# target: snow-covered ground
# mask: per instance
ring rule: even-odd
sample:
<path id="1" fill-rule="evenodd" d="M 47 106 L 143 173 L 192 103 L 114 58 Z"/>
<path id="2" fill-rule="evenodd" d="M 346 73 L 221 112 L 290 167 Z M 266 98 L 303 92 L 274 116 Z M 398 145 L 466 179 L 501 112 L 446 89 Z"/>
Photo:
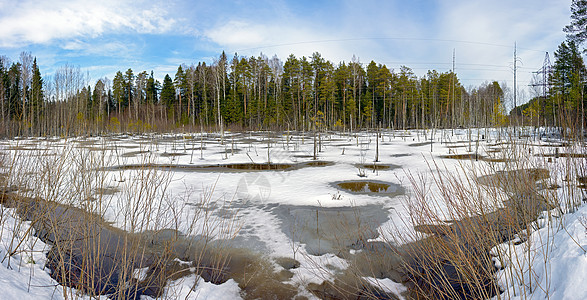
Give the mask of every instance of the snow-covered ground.
<path id="1" fill-rule="evenodd" d="M 587 299 L 587 287 L 584 282 L 587 277 L 587 205 L 583 205 L 580 209 L 573 213 L 556 218 L 552 222 L 543 224 L 543 228 L 532 233 L 527 242 L 517 245 L 509 243 L 500 245 L 503 251 L 509 254 L 510 260 L 506 262 L 504 268 L 497 273 L 501 287 L 505 290 L 501 297 L 515 299 Z"/>
<path id="2" fill-rule="evenodd" d="M 312 237 L 303 226 L 319 226 L 305 219 L 307 212 L 321 207 L 325 216 L 356 210 L 380 234 L 370 240 L 388 240 L 389 228 L 408 227 L 406 201 L 415 194 L 413 183 L 414 177 L 430 184 L 433 172 L 449 173 L 465 178 L 472 170 L 503 170 L 507 165 L 499 161 L 510 159 L 509 144 L 497 140 L 504 132 L 484 130 L 436 130 L 431 144 L 431 131 L 382 131 L 378 139 L 376 132 L 344 133 L 322 133 L 315 143 L 312 133 L 265 132 L 184 134 L 168 135 L 126 135 L 64 139 L 15 139 L 0 142 L 0 147 L 5 154 L 5 171 L 18 170 L 30 178 L 11 178 L 8 185 L 21 187 L 21 192 L 86 208 L 102 214 L 107 221 L 122 229 L 136 231 L 170 228 L 187 235 L 203 234 L 217 238 L 234 238 L 234 246 L 249 248 L 270 259 L 283 257 L 294 258 L 301 263 L 288 283 L 302 287 L 311 282 L 319 284 L 330 277 L 323 270 L 331 270 L 331 275 L 348 267 L 348 262 L 333 254 L 317 250 Z M 569 298 L 587 298 L 587 287 L 578 283 L 585 278 L 587 263 L 587 209 L 583 208 L 545 223 L 529 237 L 530 243 L 499 245 L 510 249 L 513 261 L 497 274 L 506 297 Z M 30 224 L 20 221 L 11 209 L 3 208 L 0 279 L 5 292 L 15 297 L 50 299 L 63 297 L 63 289 L 44 271 L 44 253 L 48 246 L 30 235 L 14 254 L 14 236 L 23 236 Z M 552 179 L 561 186 L 558 190 L 561 199 L 569 196 L 566 172 L 572 167 L 562 159 L 553 159 L 549 164 L 544 156 L 566 151 L 557 141 L 530 137 L 519 141 L 531 155 L 532 165 L 550 168 Z M 238 297 L 239 286 L 232 280 L 217 286 L 191 276 L 170 283 L 165 295 L 172 298 L 187 296 L 200 299 L 233 299 Z M 390 188 L 384 193 L 343 190 L 336 183 L 361 180 L 390 184 Z M 283 170 L 239 170 L 222 166 L 240 164 L 268 164 L 291 164 Z M 403 287 L 388 279 L 368 278 L 390 291 L 403 291 Z M 471 153 L 496 160 L 450 159 L 444 156 Z M 529 257 L 523 250 L 528 245 L 549 245 L 547 249 L 534 249 Z M 570 200 L 579 202 L 585 197 L 584 190 L 576 190 Z M 426 193 L 440 193 L 437 186 L 426 183 Z M 575 158 L 574 168 L 585 164 L 585 158 Z M 528 276 L 516 277 L 514 270 L 523 270 Z M 82 191 L 74 189 L 83 184 L 93 187 Z M 313 298 L 312 294 L 300 288 L 300 294 Z M 142 211 L 140 215 L 129 218 L 133 211 Z M 375 171 L 368 166 L 383 166 Z M 585 154 L 585 149 L 574 149 Z M 385 218 L 376 217 L 382 212 Z M 316 150 L 317 160 L 312 159 Z"/>

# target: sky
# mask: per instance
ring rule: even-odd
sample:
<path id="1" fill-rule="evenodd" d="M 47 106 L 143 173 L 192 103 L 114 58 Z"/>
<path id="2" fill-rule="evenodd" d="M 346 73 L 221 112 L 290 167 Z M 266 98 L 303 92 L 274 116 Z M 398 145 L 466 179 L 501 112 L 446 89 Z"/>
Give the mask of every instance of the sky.
<path id="1" fill-rule="evenodd" d="M 78 66 L 87 75 L 90 84 L 103 77 L 113 78 L 116 71 L 131 68 L 136 73 L 153 70 L 156 78 L 162 78 L 167 74 L 174 75 L 180 64 L 212 63 L 224 50 L 231 59 L 236 53 L 240 56 L 277 56 L 284 62 L 290 54 L 309 57 L 316 51 L 335 64 L 352 61 L 353 55 L 366 66 L 372 60 L 397 71 L 403 65 L 410 67 L 418 77 L 433 69 L 442 72 L 451 71 L 454 58 L 456 72 L 465 88 L 472 88 L 494 80 L 513 88 L 514 43 L 517 49 L 517 84 L 521 103 L 533 95 L 529 86 L 533 71 L 541 69 L 547 51 L 554 62 L 553 53 L 565 38 L 562 28 L 570 21 L 570 0 L 413 0 L 363 1 L 353 0 L 305 0 L 209 1 L 169 0 L 165 1 L 117 0 L 88 1 L 84 0 L 0 0 L 0 53 L 17 62 L 22 51 L 30 51 L 37 59 L 43 76 L 51 76 L 61 65 Z"/>

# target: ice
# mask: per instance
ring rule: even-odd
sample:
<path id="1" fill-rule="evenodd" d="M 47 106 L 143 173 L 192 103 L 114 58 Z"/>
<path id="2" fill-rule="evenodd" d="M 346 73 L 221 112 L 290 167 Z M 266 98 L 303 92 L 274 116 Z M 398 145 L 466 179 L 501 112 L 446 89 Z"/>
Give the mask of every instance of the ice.
<path id="1" fill-rule="evenodd" d="M 250 249 L 271 259 L 282 257 L 295 258 L 300 264 L 290 282 L 295 284 L 320 283 L 348 265 L 346 261 L 333 254 L 343 235 L 345 251 L 357 251 L 351 244 L 361 242 L 390 241 L 390 229 L 408 230 L 409 225 L 400 221 L 409 215 L 405 200 L 415 196 L 414 177 L 427 184 L 426 193 L 438 193 L 432 182 L 432 172 L 443 172 L 465 177 L 469 167 L 504 169 L 506 164 L 497 160 L 508 158 L 507 142 L 497 138 L 504 133 L 492 129 L 436 131 L 431 142 L 431 131 L 383 131 L 379 140 L 379 154 L 375 153 L 377 136 L 375 132 L 336 133 L 321 133 L 321 151 L 317 151 L 317 161 L 313 160 L 314 146 L 311 134 L 292 133 L 244 132 L 206 133 L 131 135 L 100 137 L 14 139 L 0 145 L 10 160 L 18 161 L 22 168 L 35 173 L 58 162 L 68 165 L 65 176 L 80 177 L 83 161 L 102 160 L 103 168 L 95 174 L 104 181 L 96 186 L 101 189 L 100 207 L 107 221 L 122 229 L 132 230 L 122 211 L 129 208 L 129 200 L 138 195 L 142 188 L 132 185 L 142 176 L 157 175 L 166 189 L 155 196 L 162 200 L 162 209 L 152 214 L 151 230 L 170 228 L 187 235 L 209 235 L 216 239 L 228 238 L 224 229 L 232 222 L 239 230 L 233 238 L 233 245 Z M 533 296 L 556 298 L 587 298 L 587 290 L 579 281 L 587 275 L 587 260 L 583 249 L 587 248 L 584 230 L 579 223 L 581 214 L 587 213 L 584 208 L 563 220 L 568 232 L 556 231 L 548 253 L 550 263 L 531 267 L 537 286 L 550 286 L 548 296 L 539 288 L 532 289 Z M 27 264 L 25 256 L 20 257 L 17 269 L 4 263 L 0 271 L 3 286 L 10 286 L 7 292 L 16 297 L 53 294 L 56 298 L 63 292 L 41 267 L 47 247 L 36 242 L 35 264 Z M 217 286 L 190 277 L 169 285 L 181 288 L 178 295 L 186 295 L 194 284 L 197 290 L 188 293 L 203 299 L 216 299 L 220 296 L 233 297 L 238 296 L 238 287 L 234 281 Z M 380 195 L 370 192 L 354 192 L 339 188 L 336 183 L 361 180 L 399 186 L 402 192 Z M 360 236 L 351 230 L 341 233 L 333 220 L 348 220 L 355 217 L 368 220 L 368 236 Z M 538 154 L 553 154 L 561 140 L 542 141 L 532 138 L 531 152 Z M 270 163 L 292 166 L 274 170 L 241 170 L 223 166 L 239 164 L 265 165 Z M 509 295 L 520 295 L 519 286 L 532 284 L 521 280 L 518 287 L 512 285 L 515 279 L 507 278 L 508 271 L 500 271 Z M 374 282 L 396 292 L 403 291 L 402 286 L 390 280 L 369 278 Z M 558 181 L 562 179 L 563 162 L 555 159 L 549 167 Z M 28 186 L 30 194 L 41 189 L 44 183 L 24 181 L 12 183 Z M 55 200 L 82 206 L 83 199 L 64 199 L 71 195 L 66 193 Z M 546 238 L 546 231 L 554 225 L 542 224 L 543 228 L 532 235 L 531 239 Z M 3 256 L 11 244 L 3 239 Z M 70 162 L 58 160 L 65 153 L 69 153 Z M 7 240 L 11 233 L 4 229 L 1 237 Z M 4 228 L 9 228 L 16 218 L 3 223 Z M 466 159 L 451 159 L 448 155 L 458 155 Z M 391 166 L 387 168 L 368 168 L 372 165 Z M 474 158 L 493 157 L 495 162 Z M 203 208 L 208 212 L 205 216 L 199 215 Z M 136 202 L 134 209 L 140 209 L 141 203 Z M 99 197 L 95 192 L 87 197 Z M 336 266 L 329 270 L 325 265 Z"/>

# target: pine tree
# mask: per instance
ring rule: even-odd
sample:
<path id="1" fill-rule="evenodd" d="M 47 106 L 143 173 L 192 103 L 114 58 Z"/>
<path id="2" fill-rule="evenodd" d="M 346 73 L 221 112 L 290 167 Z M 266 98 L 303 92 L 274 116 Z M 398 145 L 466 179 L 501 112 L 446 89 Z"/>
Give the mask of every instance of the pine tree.
<path id="1" fill-rule="evenodd" d="M 125 94 L 124 107 L 128 107 L 134 104 L 136 105 L 134 102 L 133 96 L 134 92 L 134 74 L 131 68 L 130 68 L 125 72 L 124 77 L 124 88 Z"/>
<path id="2" fill-rule="evenodd" d="M 303 128 L 306 128 L 307 124 L 310 120 L 310 114 L 312 107 L 312 81 L 314 73 L 311 64 L 306 57 L 302 57 L 300 63 L 301 61 L 301 73 L 302 107 L 302 111 L 305 113 L 303 119 L 305 120 Z"/>
<path id="3" fill-rule="evenodd" d="M 376 109 L 375 101 L 377 96 L 378 77 L 379 69 L 376 63 L 372 60 L 367 67 L 366 76 L 368 87 L 368 91 L 369 97 L 371 101 L 366 104 L 370 107 L 365 109 L 365 117 L 369 124 L 371 128 L 375 128 L 375 123 L 377 119 L 375 111 Z"/>
<path id="4" fill-rule="evenodd" d="M 573 0 L 571 6 L 571 23 L 562 30 L 567 33 L 567 37 L 578 44 L 582 44 L 587 38 L 587 0 Z"/>
<path id="5" fill-rule="evenodd" d="M 338 100 L 337 103 L 336 108 L 339 114 L 339 120 L 341 120 L 343 127 L 347 125 L 347 105 L 349 94 L 349 85 L 350 73 L 348 68 L 346 64 L 343 62 L 338 65 L 334 75 L 337 93 L 336 98 Z"/>
<path id="6" fill-rule="evenodd" d="M 119 117 L 120 117 L 121 111 L 124 106 L 125 106 L 125 85 L 126 87 L 125 81 L 123 75 L 121 71 L 118 71 L 115 76 L 113 80 L 113 85 L 112 96 L 113 96 Z"/>
<path id="7" fill-rule="evenodd" d="M 321 89 L 322 89 L 323 78 L 326 74 L 325 73 L 325 61 L 319 52 L 314 52 L 311 59 L 311 65 L 313 69 L 314 79 L 313 100 L 313 116 L 315 119 L 318 115 L 318 112 L 321 111 L 321 103 L 319 101 L 320 94 L 322 93 Z"/>
<path id="8" fill-rule="evenodd" d="M 384 65 L 379 67 L 377 75 L 377 84 L 376 89 L 378 90 L 379 100 L 376 109 L 378 111 L 379 121 L 383 123 L 383 126 L 387 126 L 388 116 L 387 112 L 391 106 L 387 102 L 390 98 L 388 94 L 388 88 L 391 84 L 392 80 L 392 74 L 386 66 Z"/>
<path id="9" fill-rule="evenodd" d="M 145 71 L 143 71 L 136 75 L 135 80 L 135 97 L 134 95 L 135 101 L 134 99 L 135 105 L 135 119 L 139 121 L 139 106 L 143 105 L 145 102 L 147 92 L 147 87 L 148 73 Z"/>
<path id="10" fill-rule="evenodd" d="M 560 119 L 561 122 L 569 122 L 573 123 L 575 117 L 579 116 L 579 111 L 582 107 L 584 83 L 587 71 L 575 41 L 562 42 L 555 53 L 555 62 L 553 66 L 553 73 L 551 77 L 551 94 L 549 106 L 554 118 Z M 571 128 L 574 124 L 565 124 Z"/>
<path id="11" fill-rule="evenodd" d="M 286 61 L 284 65 L 283 82 L 284 101 L 290 102 L 291 111 L 293 118 L 294 128 L 298 129 L 297 128 L 300 117 L 301 116 L 299 99 L 300 93 L 300 66 L 299 62 L 293 54 L 291 54 Z"/>

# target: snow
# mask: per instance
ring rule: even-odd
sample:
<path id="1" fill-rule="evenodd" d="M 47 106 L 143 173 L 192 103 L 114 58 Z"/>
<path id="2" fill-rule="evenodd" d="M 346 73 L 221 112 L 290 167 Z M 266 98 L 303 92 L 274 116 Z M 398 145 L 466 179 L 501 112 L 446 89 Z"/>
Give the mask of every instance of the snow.
<path id="1" fill-rule="evenodd" d="M 2 286 L 2 291 L 0 294 L 0 298 L 5 299 L 63 299 L 63 288 L 58 285 L 56 281 L 52 279 L 44 268 L 44 265 L 46 260 L 44 252 L 48 250 L 48 246 L 39 240 L 27 233 L 30 229 L 30 222 L 20 220 L 13 209 L 0 207 L 1 228 L 0 243 L 0 255 L 1 259 L 0 276 L 0 286 Z"/>
<path id="2" fill-rule="evenodd" d="M 190 299 L 229 300 L 242 299 L 239 293 L 240 289 L 235 281 L 231 279 L 224 283 L 219 285 L 213 284 L 200 279 L 194 274 L 188 276 L 168 283 L 167 287 L 168 287 L 160 299 Z"/>
<path id="3" fill-rule="evenodd" d="M 378 227 L 379 236 L 371 241 L 392 241 L 391 232 L 395 230 L 409 230 L 411 225 L 400 220 L 409 216 L 405 200 L 416 195 L 411 180 L 418 178 L 427 183 L 425 192 L 431 194 L 440 193 L 433 183 L 432 173 L 441 172 L 465 178 L 468 168 L 488 168 L 484 161 L 445 159 L 443 155 L 473 153 L 478 149 L 480 155 L 502 157 L 508 153 L 489 153 L 490 148 L 509 147 L 496 144 L 500 132 L 496 130 L 436 130 L 434 143 L 430 146 L 431 131 L 383 131 L 379 141 L 379 165 L 392 165 L 400 167 L 375 171 L 363 169 L 365 177 L 359 177 L 362 171 L 357 165 L 374 164 L 377 135 L 373 132 L 323 134 L 317 161 L 330 163 L 316 167 L 298 166 L 312 161 L 314 143 L 310 135 L 258 132 L 214 134 L 204 133 L 100 137 L 15 139 L 1 142 L 0 146 L 9 157 L 7 161 L 18 161 L 13 168 L 36 174 L 62 166 L 61 182 L 50 182 L 41 175 L 34 175 L 35 180 L 16 180 L 8 185 L 26 186 L 33 195 L 79 206 L 86 205 L 84 199 L 74 198 L 74 192 L 55 194 L 50 187 L 55 186 L 65 190 L 81 181 L 88 182 L 96 188 L 110 188 L 112 194 L 103 195 L 99 202 L 91 202 L 107 221 L 124 230 L 137 230 L 173 228 L 187 235 L 204 234 L 218 239 L 235 237 L 240 246 L 254 250 L 269 258 L 294 257 L 300 264 L 289 283 L 303 286 L 310 282 L 319 284 L 348 267 L 348 262 L 332 254 L 312 255 L 303 242 L 292 240 L 284 230 L 288 225 L 272 209 L 277 205 L 322 207 L 329 208 L 380 206 L 390 217 Z M 587 288 L 580 281 L 585 278 L 587 259 L 583 249 L 587 249 L 585 226 L 580 222 L 587 211 L 583 206 L 579 211 L 565 215 L 551 222 L 540 221 L 541 228 L 530 236 L 530 245 L 551 245 L 547 248 L 532 249 L 531 266 L 523 259 L 508 265 L 497 275 L 509 298 L 587 298 Z M 5 258 L 0 269 L 0 280 L 10 296 L 60 299 L 62 290 L 43 268 L 44 256 L 48 246 L 29 235 L 21 247 L 29 247 L 13 256 L 9 267 Z M 240 297 L 238 285 L 232 280 L 217 286 L 189 276 L 169 283 L 164 298 L 233 299 Z M 370 180 L 401 185 L 407 195 L 388 196 L 356 193 L 336 188 L 332 183 L 351 180 Z M 255 171 L 204 169 L 193 170 L 189 167 L 244 163 L 292 164 L 297 167 L 280 171 Z M 4 214 L 12 213 L 2 219 L 1 253 L 4 258 L 10 246 L 16 222 L 24 224 L 15 232 L 22 235 L 30 225 L 15 218 L 13 211 L 4 207 Z M 568 204 L 583 196 L 578 192 L 570 196 L 561 175 L 569 167 L 560 159 L 548 165 L 555 180 L 561 183 L 558 197 Z M 387 291 L 399 294 L 405 287 L 388 279 L 368 278 L 367 280 Z M 151 198 L 158 199 L 160 205 L 139 216 L 133 223 L 123 216 L 127 212 L 146 207 L 146 203 Z M 533 153 L 553 154 L 559 141 L 546 142 L 531 140 Z M 107 167 L 140 165 L 182 166 L 186 168 L 136 169 L 112 169 Z M 504 244 L 513 258 L 528 258 L 522 245 Z M 513 278 L 509 275 L 514 268 L 533 275 Z M 88 168 L 97 164 L 105 167 L 106 172 Z M 137 185 L 137 178 L 147 178 L 147 184 Z M 152 189 L 158 184 L 167 188 L 161 191 Z M 491 166 L 497 169 L 503 168 L 503 163 L 496 163 Z M 137 270 L 136 276 L 143 276 L 145 270 Z M 142 221 L 146 228 L 133 227 Z M 486 140 L 474 140 L 481 135 L 486 135 Z M 218 210 L 226 211 L 229 215 L 219 215 Z M 91 193 L 84 197 L 97 197 Z"/>
<path id="4" fill-rule="evenodd" d="M 576 213 L 567 214 L 553 220 L 538 230 L 532 233 L 528 242 L 517 245 L 506 244 L 498 246 L 507 253 L 511 253 L 510 258 L 504 269 L 497 274 L 502 288 L 506 287 L 503 295 L 508 298 L 515 299 L 587 299 L 587 288 L 584 283 L 587 276 L 587 205 L 583 205 Z"/>
<path id="5" fill-rule="evenodd" d="M 397 297 L 402 300 L 405 298 L 401 296 L 401 293 L 407 292 L 408 288 L 403 285 L 399 283 L 397 283 L 387 278 L 381 279 L 370 277 L 364 277 L 365 280 L 374 286 L 380 289 L 384 292 L 388 293 L 392 293 L 399 296 Z"/>

